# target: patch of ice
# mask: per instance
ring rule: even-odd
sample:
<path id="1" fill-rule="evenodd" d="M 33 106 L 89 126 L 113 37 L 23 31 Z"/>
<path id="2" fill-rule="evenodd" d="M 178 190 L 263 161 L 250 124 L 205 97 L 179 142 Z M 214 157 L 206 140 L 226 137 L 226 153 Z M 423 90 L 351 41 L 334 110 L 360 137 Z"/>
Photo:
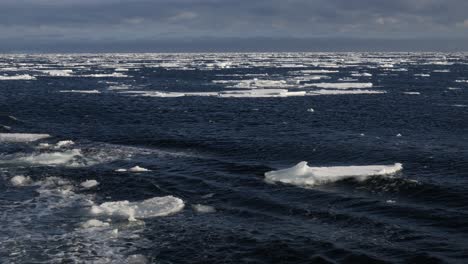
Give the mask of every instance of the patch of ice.
<path id="1" fill-rule="evenodd" d="M 265 178 L 267 182 L 279 182 L 301 186 L 311 186 L 334 182 L 350 178 L 362 181 L 372 176 L 383 175 L 390 175 L 402 170 L 402 163 L 396 163 L 393 165 L 383 165 L 361 166 L 347 166 L 325 167 L 309 167 L 304 160 L 293 167 L 276 171 L 265 172 Z"/>
<path id="2" fill-rule="evenodd" d="M 109 223 L 100 221 L 101 220 L 94 219 L 90 219 L 82 224 L 81 227 L 85 229 L 101 227 L 109 227 L 110 225 Z"/>
<path id="3" fill-rule="evenodd" d="M 193 210 L 198 213 L 212 213 L 216 212 L 216 209 L 214 207 L 200 204 L 195 204 L 193 205 L 192 206 Z"/>
<path id="4" fill-rule="evenodd" d="M 128 171 L 133 172 L 147 172 L 151 170 L 138 166 L 135 166 L 129 169 L 128 170 Z"/>
<path id="5" fill-rule="evenodd" d="M 101 92 L 97 90 L 61 90 L 58 92 L 65 93 L 75 93 L 92 94 L 100 94 Z"/>
<path id="6" fill-rule="evenodd" d="M 33 76 L 26 74 L 22 75 L 8 76 L 0 75 L 0 80 L 35 80 L 37 79 Z"/>
<path id="7" fill-rule="evenodd" d="M 55 146 L 56 148 L 60 148 L 67 147 L 71 146 L 75 144 L 72 140 L 62 140 L 64 141 L 59 141 Z"/>
<path id="8" fill-rule="evenodd" d="M 47 138 L 51 137 L 50 136 L 49 134 L 38 134 L 18 133 L 0 133 L 0 142 L 31 142 Z"/>
<path id="9" fill-rule="evenodd" d="M 10 183 L 14 186 L 18 187 L 21 186 L 26 186 L 31 184 L 32 183 L 32 179 L 28 176 L 19 175 L 15 176 L 10 179 Z"/>
<path id="10" fill-rule="evenodd" d="M 309 95 L 347 95 L 366 94 L 385 94 L 386 92 L 387 91 L 369 90 L 313 90 L 315 91 L 310 91 L 306 94 Z"/>
<path id="11" fill-rule="evenodd" d="M 420 92 L 403 92 L 403 94 L 412 95 L 420 95 Z"/>
<path id="12" fill-rule="evenodd" d="M 348 83 L 344 82 L 342 83 L 321 83 L 309 84 L 312 86 L 320 88 L 329 89 L 357 89 L 372 88 L 374 84 L 370 83 Z"/>
<path id="13" fill-rule="evenodd" d="M 74 160 L 78 157 L 82 157 L 81 151 L 78 149 L 73 149 L 68 151 L 60 152 L 51 152 L 47 153 L 33 154 L 29 156 L 24 157 L 20 157 L 15 161 L 22 162 L 31 164 L 42 165 L 56 165 L 73 164 Z"/>
<path id="14" fill-rule="evenodd" d="M 79 185 L 82 187 L 86 189 L 94 188 L 95 187 L 99 185 L 99 182 L 95 180 L 87 180 L 83 182 Z"/>
<path id="15" fill-rule="evenodd" d="M 430 77 L 430 74 L 414 74 L 414 76 L 419 77 Z"/>
<path id="16" fill-rule="evenodd" d="M 138 202 L 121 201 L 111 202 L 106 202 L 100 205 L 94 205 L 91 209 L 91 213 L 97 215 L 104 215 L 112 217 L 122 217 L 127 219 L 130 221 L 135 221 L 136 219 L 153 218 L 151 217 L 165 216 L 179 212 L 185 207 L 184 203 L 181 199 L 171 196 L 167 196 L 163 197 L 157 197 Z"/>
<path id="17" fill-rule="evenodd" d="M 56 70 L 42 70 L 41 72 L 45 73 L 51 76 L 58 77 L 68 77 L 72 76 L 73 70 L 58 70 L 54 69 Z"/>

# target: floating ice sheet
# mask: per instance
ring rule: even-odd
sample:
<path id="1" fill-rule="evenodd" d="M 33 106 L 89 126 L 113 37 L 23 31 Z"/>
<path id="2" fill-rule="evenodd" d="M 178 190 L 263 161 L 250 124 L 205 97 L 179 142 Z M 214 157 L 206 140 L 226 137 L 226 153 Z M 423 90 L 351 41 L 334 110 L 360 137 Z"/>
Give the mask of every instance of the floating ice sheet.
<path id="1" fill-rule="evenodd" d="M 311 186 L 334 182 L 350 178 L 358 180 L 364 180 L 372 176 L 381 175 L 388 175 L 393 174 L 399 171 L 403 168 L 401 163 L 396 163 L 392 165 L 382 165 L 360 166 L 346 166 L 324 167 L 309 167 L 304 160 L 293 167 L 275 171 L 265 172 L 265 179 L 269 182 L 279 182 L 301 186 Z"/>

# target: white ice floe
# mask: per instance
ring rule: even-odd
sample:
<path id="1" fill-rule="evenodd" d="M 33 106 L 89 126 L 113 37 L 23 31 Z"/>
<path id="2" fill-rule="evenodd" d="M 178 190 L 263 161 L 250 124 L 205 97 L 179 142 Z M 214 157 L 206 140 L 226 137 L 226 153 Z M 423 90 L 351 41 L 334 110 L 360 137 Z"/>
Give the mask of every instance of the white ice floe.
<path id="1" fill-rule="evenodd" d="M 414 74 L 414 76 L 419 77 L 430 77 L 430 74 Z"/>
<path id="2" fill-rule="evenodd" d="M 68 77 L 72 76 L 73 72 L 73 70 L 65 69 L 67 70 L 59 70 L 55 69 L 53 70 L 42 70 L 41 72 L 48 74 L 49 76 L 60 77 Z"/>
<path id="3" fill-rule="evenodd" d="M 33 76 L 26 74 L 22 74 L 24 75 L 20 75 L 8 76 L 0 75 L 0 80 L 35 80 L 37 79 Z"/>
<path id="4" fill-rule="evenodd" d="M 128 171 L 133 172 L 147 172 L 151 170 L 138 166 L 135 166 L 129 169 L 128 170 Z"/>
<path id="5" fill-rule="evenodd" d="M 307 111 L 312 113 L 316 111 L 312 108 L 308 108 L 310 109 L 307 109 Z"/>
<path id="6" fill-rule="evenodd" d="M 329 89 L 359 89 L 372 88 L 374 84 L 370 83 L 349 83 L 343 82 L 341 83 L 321 83 L 309 84 L 312 86 L 320 88 Z"/>
<path id="7" fill-rule="evenodd" d="M 31 184 L 32 183 L 32 179 L 28 176 L 19 175 L 15 176 L 10 179 L 10 183 L 14 186 L 18 187 L 21 186 L 26 186 Z"/>
<path id="8" fill-rule="evenodd" d="M 266 97 L 280 97 L 299 96 L 303 96 L 307 93 L 305 91 L 289 92 L 288 90 L 284 89 L 251 89 L 253 90 L 232 91 L 228 91 L 220 92 L 218 96 L 222 98 L 229 97 L 253 98 Z"/>
<path id="9" fill-rule="evenodd" d="M 386 92 L 387 91 L 373 90 L 330 90 L 326 89 L 328 90 L 318 90 L 310 91 L 306 94 L 309 95 L 346 95 L 365 94 L 385 94 Z"/>
<path id="10" fill-rule="evenodd" d="M 92 228 L 105 227 L 109 227 L 110 225 L 109 223 L 100 221 L 100 220 L 95 219 L 91 219 L 87 221 L 83 223 L 82 223 L 81 227 L 85 229 Z"/>
<path id="11" fill-rule="evenodd" d="M 110 202 L 106 202 L 100 205 L 94 205 L 91 209 L 91 213 L 97 215 L 103 215 L 111 217 L 116 217 L 125 218 L 130 221 L 134 221 L 137 219 L 141 219 L 161 216 L 165 216 L 179 212 L 185 207 L 184 203 L 181 199 L 171 196 L 167 196 L 163 197 L 157 197 L 137 202 L 122 201 Z"/>
<path id="12" fill-rule="evenodd" d="M 403 92 L 403 94 L 412 95 L 420 95 L 420 92 Z"/>
<path id="13" fill-rule="evenodd" d="M 393 165 L 382 165 L 360 166 L 346 166 L 324 167 L 309 167 L 304 160 L 293 167 L 276 171 L 265 172 L 265 178 L 267 182 L 279 182 L 301 186 L 311 186 L 334 182 L 350 178 L 362 181 L 372 176 L 381 175 L 390 175 L 402 170 L 402 163 L 396 163 Z"/>
<path id="14" fill-rule="evenodd" d="M 340 71 L 334 70 L 330 70 L 320 69 L 318 70 L 305 70 L 299 71 L 302 73 L 311 74 L 315 74 L 332 73 L 337 73 Z"/>
<path id="15" fill-rule="evenodd" d="M 30 156 L 20 157 L 15 160 L 16 162 L 33 164 L 38 165 L 63 165 L 68 164 L 73 165 L 73 161 L 78 157 L 82 157 L 81 151 L 78 149 L 73 149 L 68 151 L 60 152 L 51 152 L 36 154 L 28 155 Z"/>
<path id="16" fill-rule="evenodd" d="M 50 136 L 49 134 L 38 134 L 18 133 L 0 133 L 0 142 L 31 142 L 47 138 L 51 137 Z"/>
<path id="17" fill-rule="evenodd" d="M 214 207 L 206 205 L 199 204 L 195 204 L 191 206 L 193 207 L 192 208 L 195 212 L 200 213 L 212 213 L 216 212 L 216 209 Z"/>
<path id="18" fill-rule="evenodd" d="M 372 77 L 372 74 L 368 73 L 364 73 L 366 72 L 362 73 L 355 73 L 351 74 L 351 76 L 356 77 Z"/>
<path id="19" fill-rule="evenodd" d="M 99 185 L 99 182 L 95 180 L 87 180 L 83 182 L 79 185 L 82 187 L 86 189 L 90 189 L 95 187 Z"/>
<path id="20" fill-rule="evenodd" d="M 109 77 L 118 78 L 123 78 L 128 77 L 128 76 L 120 72 L 116 72 L 108 74 L 104 73 L 96 74 L 80 75 L 76 77 L 84 77 L 101 78 L 105 78 Z"/>
<path id="21" fill-rule="evenodd" d="M 62 140 L 64 141 L 60 141 L 56 143 L 55 148 L 60 148 L 67 147 L 71 146 L 75 144 L 72 140 Z"/>
<path id="22" fill-rule="evenodd" d="M 454 82 L 461 83 L 468 83 L 468 80 L 457 80 Z"/>
<path id="23" fill-rule="evenodd" d="M 102 93 L 98 90 L 61 90 L 58 92 L 65 93 L 75 93 L 92 94 L 98 94 Z"/>

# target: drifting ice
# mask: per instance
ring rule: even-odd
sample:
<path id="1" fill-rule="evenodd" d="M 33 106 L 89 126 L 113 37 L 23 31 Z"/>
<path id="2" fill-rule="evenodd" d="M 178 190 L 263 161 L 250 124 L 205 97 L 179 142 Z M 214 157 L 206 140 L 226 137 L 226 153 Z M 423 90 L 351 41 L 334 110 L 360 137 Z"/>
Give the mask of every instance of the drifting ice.
<path id="1" fill-rule="evenodd" d="M 372 176 L 393 174 L 403 169 L 401 163 L 396 163 L 392 165 L 356 166 L 317 167 L 309 167 L 305 161 L 303 161 L 291 168 L 275 171 L 266 172 L 265 177 L 268 182 L 279 182 L 302 186 L 311 186 L 334 182 L 345 179 L 352 178 L 359 180 L 364 180 Z"/>

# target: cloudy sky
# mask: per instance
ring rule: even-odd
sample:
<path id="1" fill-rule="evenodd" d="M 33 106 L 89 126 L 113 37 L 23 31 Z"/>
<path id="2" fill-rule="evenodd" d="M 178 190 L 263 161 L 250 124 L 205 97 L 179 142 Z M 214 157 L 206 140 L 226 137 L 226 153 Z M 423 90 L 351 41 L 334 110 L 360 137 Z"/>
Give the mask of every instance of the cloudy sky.
<path id="1" fill-rule="evenodd" d="M 468 45 L 468 0 L 462 0 L 0 0 L 0 51 L 42 50 L 55 51 L 119 50 L 124 51 L 193 50 L 259 50 L 278 49 L 283 50 L 308 49 L 343 49 L 363 46 L 368 49 L 396 49 L 448 49 L 458 50 Z"/>

